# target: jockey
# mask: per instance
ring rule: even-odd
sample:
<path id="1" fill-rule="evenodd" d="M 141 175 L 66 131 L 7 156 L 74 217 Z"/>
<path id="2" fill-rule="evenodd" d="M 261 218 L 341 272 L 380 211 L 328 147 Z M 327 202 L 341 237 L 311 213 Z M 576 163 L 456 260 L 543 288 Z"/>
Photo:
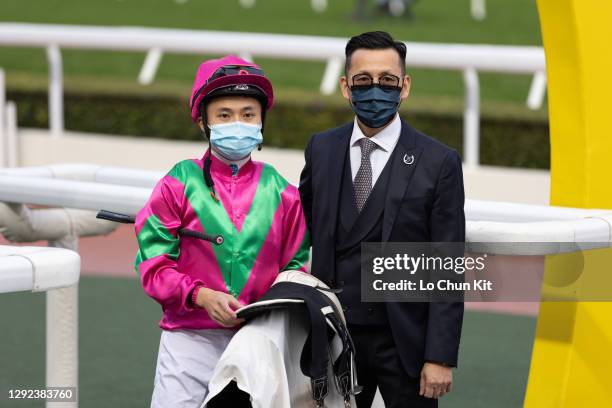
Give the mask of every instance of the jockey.
<path id="1" fill-rule="evenodd" d="M 147 203 L 137 214 L 135 227 L 139 248 L 135 266 L 139 274 L 145 292 L 162 306 L 161 335 L 151 407 L 199 407 L 207 395 L 209 380 L 216 363 L 241 322 L 236 315 L 235 310 L 256 300 L 269 289 L 279 272 L 290 270 L 306 271 L 310 242 L 297 188 L 288 183 L 271 165 L 251 160 L 251 151 L 261 146 L 266 112 L 273 106 L 273 91 L 271 83 L 258 66 L 234 56 L 227 56 L 221 59 L 205 61 L 198 69 L 190 101 L 191 116 L 209 140 L 210 147 L 201 158 L 180 161 L 156 185 Z M 179 233 L 180 228 L 223 237 L 221 244 L 210 242 Z"/>

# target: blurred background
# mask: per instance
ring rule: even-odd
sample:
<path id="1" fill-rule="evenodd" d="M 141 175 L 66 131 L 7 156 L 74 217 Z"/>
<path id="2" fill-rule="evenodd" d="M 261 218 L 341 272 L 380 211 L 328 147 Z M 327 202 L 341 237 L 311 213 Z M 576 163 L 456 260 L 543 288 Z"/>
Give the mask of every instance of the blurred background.
<path id="1" fill-rule="evenodd" d="M 114 26 L 132 26 L 347 37 L 366 31 L 380 29 L 388 31 L 397 39 L 418 42 L 515 45 L 541 45 L 536 5 L 531 0 L 486 0 L 487 14 L 483 21 L 472 18 L 470 0 L 421 0 L 410 2 L 411 18 L 394 17 L 379 6 L 376 0 L 330 0 L 325 11 L 314 12 L 310 0 L 283 1 L 279 0 L 238 1 L 194 0 L 48 0 L 4 0 L 0 5 L 1 21 Z M 65 123 L 68 130 L 192 140 L 200 140 L 200 133 L 191 125 L 185 112 L 195 70 L 200 62 L 212 55 L 190 55 L 164 54 L 153 82 L 143 87 L 137 81 L 146 53 L 64 49 L 62 54 L 65 83 Z M 532 79 L 530 75 L 484 73 L 479 74 L 482 103 L 481 163 L 486 164 L 546 169 L 549 165 L 547 115 L 545 108 L 530 111 L 525 104 Z M 266 144 L 272 146 L 302 148 L 310 134 L 323 128 L 333 127 L 351 118 L 351 113 L 338 91 L 328 96 L 321 95 L 319 87 L 325 68 L 325 62 L 302 61 L 259 58 L 255 55 L 256 60 L 273 80 L 278 100 L 274 115 L 270 115 Z M 461 116 L 464 108 L 464 87 L 461 72 L 411 68 L 408 54 L 409 73 L 414 77 L 411 97 L 403 107 L 416 127 L 460 150 L 462 130 Z M 44 49 L 13 48 L 3 46 L 0 50 L 0 65 L 6 70 L 8 98 L 18 104 L 18 124 L 25 127 L 47 127 L 46 89 L 48 68 Z M 357 18 L 355 9 L 362 3 L 364 17 Z M 241 7 L 240 3 L 255 3 L 250 8 Z"/>
<path id="2" fill-rule="evenodd" d="M 200 131 L 191 123 L 187 105 L 194 74 L 201 60 L 220 55 L 175 54 L 165 50 L 150 81 L 139 81 L 148 52 L 61 48 L 63 80 L 63 119 L 62 142 L 49 138 L 49 66 L 46 48 L 17 46 L 0 40 L 0 66 L 5 72 L 6 99 L 15 103 L 20 145 L 16 164 L 32 166 L 71 162 L 84 162 L 165 171 L 179 159 L 202 156 L 205 148 Z M 537 9 L 533 0 L 401 0 L 397 1 L 351 0 L 1 0 L 0 23 L 60 24 L 117 27 L 121 26 L 333 37 L 343 39 L 370 30 L 386 30 L 399 40 L 418 43 L 482 44 L 541 47 Z M 136 248 L 131 227 L 122 226 L 106 237 L 80 238 L 79 249 L 83 263 L 79 292 L 79 398 L 83 407 L 145 407 L 150 402 L 160 329 L 156 326 L 161 314 L 158 305 L 144 295 L 132 266 Z M 478 72 L 479 118 L 479 163 L 466 169 L 466 193 L 469 198 L 548 204 L 549 135 L 545 98 L 527 107 L 534 80 L 534 73 Z M 538 304 L 517 304 L 472 304 L 466 315 L 460 362 L 453 393 L 441 399 L 440 407 L 515 407 L 523 405 Z M 328 62 L 264 57 L 250 55 L 266 71 L 275 86 L 276 104 L 268 117 L 264 149 L 258 157 L 278 167 L 290 181 L 297 182 L 302 163 L 302 149 L 312 133 L 347 122 L 354 116 L 336 87 L 323 93 L 321 84 Z M 44 293 L 0 295 L 0 389 L 44 386 Z M 413 78 L 411 95 L 400 112 L 413 126 L 465 154 L 466 71 L 410 67 L 410 48 L 407 56 L 408 72 Z M 41 402 L 20 401 L 8 406 L 2 398 L 0 406 L 41 407 Z"/>

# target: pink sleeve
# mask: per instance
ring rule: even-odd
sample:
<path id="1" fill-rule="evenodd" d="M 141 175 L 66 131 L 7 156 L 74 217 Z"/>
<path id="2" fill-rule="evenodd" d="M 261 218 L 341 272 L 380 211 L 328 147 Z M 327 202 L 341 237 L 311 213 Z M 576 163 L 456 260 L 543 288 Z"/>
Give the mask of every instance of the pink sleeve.
<path id="1" fill-rule="evenodd" d="M 195 286 L 203 285 L 202 281 L 192 280 L 190 276 L 177 269 L 177 260 L 180 254 L 178 231 L 181 226 L 181 210 L 184 197 L 182 183 L 170 176 L 165 176 L 155 187 L 147 203 L 137 214 L 135 226 L 139 250 L 136 263 L 136 267 L 139 272 L 144 291 L 151 297 L 161 304 L 164 310 L 171 310 L 180 315 L 193 310 L 191 303 L 191 292 Z"/>

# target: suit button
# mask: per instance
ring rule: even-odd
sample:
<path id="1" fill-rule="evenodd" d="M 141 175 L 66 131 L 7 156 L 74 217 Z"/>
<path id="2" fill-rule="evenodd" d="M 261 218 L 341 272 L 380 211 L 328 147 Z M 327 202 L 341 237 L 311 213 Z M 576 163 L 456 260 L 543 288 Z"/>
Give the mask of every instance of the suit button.
<path id="1" fill-rule="evenodd" d="M 349 307 L 343 306 L 342 307 L 343 312 L 347 312 L 348 308 Z"/>
<path id="2" fill-rule="evenodd" d="M 374 313 L 374 309 L 371 307 L 367 309 L 370 314 Z"/>

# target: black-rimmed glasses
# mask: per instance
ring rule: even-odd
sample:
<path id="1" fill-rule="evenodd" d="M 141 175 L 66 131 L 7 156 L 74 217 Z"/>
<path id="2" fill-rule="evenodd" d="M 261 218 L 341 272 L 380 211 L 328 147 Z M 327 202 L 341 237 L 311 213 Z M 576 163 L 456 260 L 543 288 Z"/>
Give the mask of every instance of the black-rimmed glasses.
<path id="1" fill-rule="evenodd" d="M 399 77 L 392 74 L 384 74 L 379 77 L 377 83 L 374 82 L 374 78 L 368 74 L 363 73 L 361 74 L 356 74 L 351 78 L 352 86 L 364 87 L 368 87 L 377 84 L 384 88 L 396 88 L 400 87 L 400 83 L 401 79 Z"/>

